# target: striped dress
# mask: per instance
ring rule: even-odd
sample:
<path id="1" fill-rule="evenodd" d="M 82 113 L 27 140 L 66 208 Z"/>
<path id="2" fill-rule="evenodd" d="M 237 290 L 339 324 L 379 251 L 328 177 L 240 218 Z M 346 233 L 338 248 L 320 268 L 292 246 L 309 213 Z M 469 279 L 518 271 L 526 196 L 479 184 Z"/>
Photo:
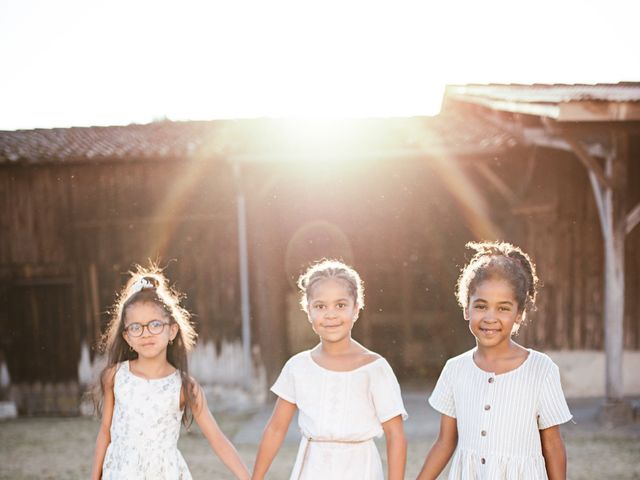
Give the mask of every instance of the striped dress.
<path id="1" fill-rule="evenodd" d="M 448 480 L 538 480 L 547 478 L 539 431 L 569 421 L 572 417 L 565 400 L 560 381 L 559 369 L 547 355 L 530 349 L 527 359 L 516 369 L 499 375 L 480 369 L 473 361 L 473 349 L 447 361 L 429 401 L 434 409 L 457 420 L 458 442 L 450 467 Z"/>

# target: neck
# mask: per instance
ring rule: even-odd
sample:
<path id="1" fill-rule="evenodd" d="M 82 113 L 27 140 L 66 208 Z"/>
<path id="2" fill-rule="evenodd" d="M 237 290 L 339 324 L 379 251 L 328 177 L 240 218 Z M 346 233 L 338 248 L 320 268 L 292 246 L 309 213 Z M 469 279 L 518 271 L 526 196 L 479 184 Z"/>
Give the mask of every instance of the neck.
<path id="1" fill-rule="evenodd" d="M 338 342 L 328 342 L 321 340 L 320 348 L 323 353 L 329 355 L 340 355 L 349 353 L 351 350 L 355 342 L 350 336 Z"/>
<path id="2" fill-rule="evenodd" d="M 170 365 L 168 361 L 165 356 L 159 356 L 151 358 L 147 358 L 139 356 L 135 361 L 138 368 L 148 374 L 162 374 Z"/>
<path id="3" fill-rule="evenodd" d="M 495 359 L 506 356 L 510 356 L 513 352 L 519 348 L 517 344 L 510 339 L 508 343 L 492 346 L 494 347 L 484 347 L 477 344 L 477 353 L 482 357 L 489 360 Z"/>

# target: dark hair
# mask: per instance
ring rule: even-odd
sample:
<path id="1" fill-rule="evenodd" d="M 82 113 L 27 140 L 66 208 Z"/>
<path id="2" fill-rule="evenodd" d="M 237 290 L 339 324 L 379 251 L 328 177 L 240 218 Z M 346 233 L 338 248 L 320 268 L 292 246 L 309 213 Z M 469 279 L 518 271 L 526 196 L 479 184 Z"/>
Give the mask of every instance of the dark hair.
<path id="1" fill-rule="evenodd" d="M 340 261 L 336 260 L 330 260 L 324 259 L 310 266 L 299 278 L 297 284 L 301 292 L 301 297 L 300 304 L 303 310 L 308 314 L 309 295 L 314 285 L 323 280 L 330 279 L 338 279 L 344 282 L 355 302 L 361 310 L 364 306 L 364 289 L 363 282 L 357 272 L 352 268 Z"/>
<path id="2" fill-rule="evenodd" d="M 98 351 L 107 354 L 107 364 L 100 374 L 99 383 L 94 390 L 99 394 L 94 394 L 94 403 L 100 412 L 104 389 L 104 377 L 111 368 L 124 361 L 137 359 L 138 354 L 130 349 L 123 336 L 127 310 L 131 305 L 139 303 L 153 303 L 163 310 L 171 324 L 178 324 L 179 332 L 167 348 L 167 361 L 179 371 L 182 381 L 182 388 L 185 398 L 185 406 L 182 421 L 185 426 L 189 426 L 193 419 L 193 407 L 196 403 L 193 381 L 189 375 L 187 353 L 193 349 L 197 335 L 190 319 L 190 313 L 179 304 L 184 296 L 172 287 L 158 266 L 152 264 L 147 268 L 136 265 L 135 271 L 129 272 L 131 277 L 118 296 L 116 302 L 111 310 L 111 319 L 98 344 Z"/>
<path id="3" fill-rule="evenodd" d="M 513 288 L 518 306 L 518 313 L 524 313 L 534 310 L 537 291 L 538 281 L 534 264 L 528 255 L 519 248 L 509 243 L 503 242 L 468 242 L 466 247 L 476 252 L 467 265 L 463 268 L 456 285 L 456 295 L 458 302 L 463 309 L 467 307 L 470 298 L 478 284 L 487 279 L 494 278 L 500 278 L 509 282 Z"/>

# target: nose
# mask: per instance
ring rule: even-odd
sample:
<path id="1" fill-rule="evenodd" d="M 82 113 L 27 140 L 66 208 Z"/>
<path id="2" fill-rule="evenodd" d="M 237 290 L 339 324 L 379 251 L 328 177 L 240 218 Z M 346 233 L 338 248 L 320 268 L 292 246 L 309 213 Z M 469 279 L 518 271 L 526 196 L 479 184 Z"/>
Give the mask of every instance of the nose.
<path id="1" fill-rule="evenodd" d="M 492 323 L 498 321 L 497 317 L 497 313 L 495 310 L 491 309 L 487 309 L 483 318 L 484 322 Z"/>
<path id="2" fill-rule="evenodd" d="M 337 314 L 336 310 L 333 308 L 327 308 L 327 309 L 325 312 L 325 318 L 334 318 Z"/>

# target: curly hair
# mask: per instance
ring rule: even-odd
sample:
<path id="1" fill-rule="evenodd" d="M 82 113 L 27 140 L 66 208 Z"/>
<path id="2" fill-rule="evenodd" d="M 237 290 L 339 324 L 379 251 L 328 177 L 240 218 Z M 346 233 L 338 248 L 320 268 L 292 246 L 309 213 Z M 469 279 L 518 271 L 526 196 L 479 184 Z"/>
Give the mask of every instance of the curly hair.
<path id="1" fill-rule="evenodd" d="M 358 273 L 351 267 L 338 260 L 324 259 L 310 266 L 299 278 L 297 284 L 301 292 L 301 297 L 300 304 L 303 310 L 308 313 L 309 298 L 313 288 L 318 282 L 328 279 L 337 279 L 343 281 L 346 285 L 354 301 L 360 309 L 364 308 L 364 285 Z"/>
<path id="2" fill-rule="evenodd" d="M 507 242 L 468 242 L 465 247 L 476 251 L 474 255 L 467 265 L 463 268 L 457 282 L 456 289 L 456 297 L 460 306 L 464 309 L 468 306 L 469 299 L 479 284 L 486 279 L 499 278 L 508 281 L 512 286 L 518 306 L 518 312 L 522 313 L 535 310 L 535 305 L 538 283 L 535 265 L 529 256 L 519 248 Z"/>

